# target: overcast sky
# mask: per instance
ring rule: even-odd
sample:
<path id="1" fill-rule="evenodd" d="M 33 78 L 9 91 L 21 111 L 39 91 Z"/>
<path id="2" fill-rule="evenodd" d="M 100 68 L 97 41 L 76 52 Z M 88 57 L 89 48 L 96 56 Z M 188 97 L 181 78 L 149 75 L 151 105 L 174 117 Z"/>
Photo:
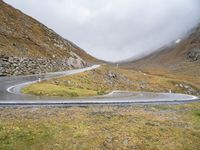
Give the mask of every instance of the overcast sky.
<path id="1" fill-rule="evenodd" d="M 187 31 L 196 25 L 200 20 L 200 0 L 5 0 L 6 2 L 19 9 L 25 13 L 33 17 L 54 30 L 65 38 L 73 42 L 86 51 L 94 56 L 105 60 L 114 61 L 121 60 L 132 57 L 136 57 L 147 54 L 168 43 L 181 37 L 186 34 Z"/>

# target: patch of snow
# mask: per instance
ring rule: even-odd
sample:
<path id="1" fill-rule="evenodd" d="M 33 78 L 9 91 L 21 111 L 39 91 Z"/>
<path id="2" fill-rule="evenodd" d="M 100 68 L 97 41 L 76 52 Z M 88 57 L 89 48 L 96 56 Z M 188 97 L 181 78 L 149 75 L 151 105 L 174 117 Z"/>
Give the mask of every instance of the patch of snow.
<path id="1" fill-rule="evenodd" d="M 181 42 L 182 40 L 183 39 L 178 39 L 174 42 L 177 44 Z"/>

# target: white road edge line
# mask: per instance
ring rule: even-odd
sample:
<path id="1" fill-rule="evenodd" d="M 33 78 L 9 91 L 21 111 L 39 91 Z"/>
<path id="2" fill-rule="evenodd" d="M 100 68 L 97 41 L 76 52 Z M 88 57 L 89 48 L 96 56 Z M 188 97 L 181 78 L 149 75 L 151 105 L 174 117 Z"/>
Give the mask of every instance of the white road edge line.
<path id="1" fill-rule="evenodd" d="M 19 85 L 24 85 L 24 86 L 35 83 L 38 81 L 34 81 L 30 82 L 26 82 L 12 86 L 7 88 L 7 92 L 8 92 L 12 94 L 18 94 L 11 90 L 14 89 L 16 87 L 21 86 Z"/>

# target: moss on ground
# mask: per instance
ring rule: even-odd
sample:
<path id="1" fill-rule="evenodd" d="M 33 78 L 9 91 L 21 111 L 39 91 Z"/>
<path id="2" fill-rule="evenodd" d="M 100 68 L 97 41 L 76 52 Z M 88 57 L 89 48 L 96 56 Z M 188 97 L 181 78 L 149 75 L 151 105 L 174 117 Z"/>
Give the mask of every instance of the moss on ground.
<path id="1" fill-rule="evenodd" d="M 28 149 L 32 150 L 36 149 L 40 150 L 51 149 L 125 149 L 163 150 L 165 149 L 172 150 L 190 150 L 199 149 L 200 145 L 200 117 L 199 113 L 200 102 L 196 103 L 177 105 L 155 105 L 115 106 L 95 106 L 78 108 L 80 107 L 58 108 L 0 108 L 0 148 L 5 150 L 10 149 Z"/>

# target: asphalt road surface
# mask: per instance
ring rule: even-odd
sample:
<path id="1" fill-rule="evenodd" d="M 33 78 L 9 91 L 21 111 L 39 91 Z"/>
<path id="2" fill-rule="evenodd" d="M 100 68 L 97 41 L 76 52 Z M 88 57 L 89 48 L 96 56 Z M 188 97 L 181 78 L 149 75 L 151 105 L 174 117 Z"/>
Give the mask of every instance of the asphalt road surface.
<path id="1" fill-rule="evenodd" d="M 114 91 L 109 94 L 104 96 L 100 96 L 85 98 L 72 98 L 68 99 L 61 97 L 45 97 L 25 95 L 20 93 L 20 89 L 25 86 L 29 84 L 37 82 L 40 80 L 45 80 L 63 76 L 75 74 L 100 67 L 100 65 L 96 65 L 81 69 L 72 70 L 60 72 L 51 73 L 38 75 L 23 76 L 11 77 L 0 77 L 0 107 L 11 106 L 49 106 L 73 106 L 102 105 L 119 105 L 142 104 L 146 104 L 159 103 L 163 104 L 173 103 L 173 104 L 189 102 L 194 101 L 198 101 L 199 98 L 189 95 L 182 94 L 166 93 L 161 93 L 139 92 L 134 92 Z"/>

